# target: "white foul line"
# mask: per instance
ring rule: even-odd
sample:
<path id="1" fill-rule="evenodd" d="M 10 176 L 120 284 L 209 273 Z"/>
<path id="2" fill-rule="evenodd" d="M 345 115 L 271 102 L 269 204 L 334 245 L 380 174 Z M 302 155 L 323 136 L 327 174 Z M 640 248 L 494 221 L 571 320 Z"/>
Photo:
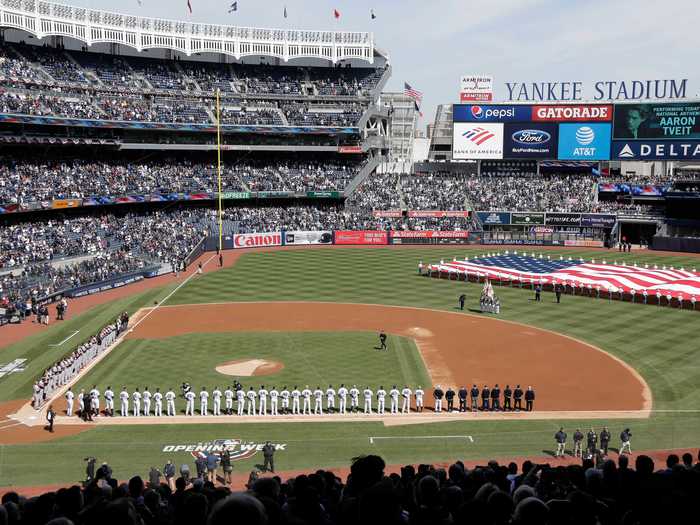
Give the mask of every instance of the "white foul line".
<path id="1" fill-rule="evenodd" d="M 458 439 L 467 439 L 472 443 L 475 441 L 471 435 L 449 435 L 443 436 L 431 435 L 426 436 L 369 436 L 369 444 L 374 444 L 374 440 L 387 439 L 447 439 L 451 438 Z"/>
<path id="2" fill-rule="evenodd" d="M 79 333 L 79 330 L 77 330 L 70 335 L 60 342 L 56 344 L 51 344 L 47 346 L 51 347 L 55 347 L 63 345 L 65 342 L 69 340 L 77 334 Z"/>

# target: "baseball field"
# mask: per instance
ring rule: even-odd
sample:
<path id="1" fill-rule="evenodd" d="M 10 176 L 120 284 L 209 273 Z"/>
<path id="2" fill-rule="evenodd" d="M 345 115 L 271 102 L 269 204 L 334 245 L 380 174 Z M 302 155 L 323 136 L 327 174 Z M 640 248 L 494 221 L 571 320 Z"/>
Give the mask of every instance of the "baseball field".
<path id="1" fill-rule="evenodd" d="M 235 439 L 243 446 L 269 440 L 280 445 L 275 462 L 279 471 L 348 466 L 350 458 L 365 453 L 379 453 L 390 464 L 539 456 L 550 454 L 555 430 L 609 426 L 614 439 L 625 426 L 633 430 L 633 451 L 698 447 L 700 432 L 700 312 L 567 295 L 558 305 L 550 292 L 537 304 L 530 289 L 495 286 L 503 308 L 499 316 L 478 313 L 479 284 L 418 276 L 418 261 L 428 263 L 497 251 L 480 247 L 294 249 L 225 253 L 226 265 L 219 270 L 205 253 L 205 275 L 189 274 L 124 288 L 116 294 L 86 298 L 91 307 L 69 311 L 69 318 L 8 344 L 0 331 L 0 364 L 24 358 L 23 370 L 0 377 L 0 484 L 19 487 L 76 482 L 83 478 L 85 456 L 108 462 L 121 480 L 171 459 L 177 464 L 194 462 L 185 446 Z M 73 390 L 93 387 L 175 389 L 184 381 L 211 391 L 239 380 L 244 387 L 353 385 L 390 388 L 393 384 L 425 387 L 518 383 L 535 386 L 537 398 L 533 415 L 504 414 L 394 416 L 381 418 L 318 416 L 314 419 L 240 419 L 234 416 L 216 422 L 197 417 L 137 421 L 117 418 L 86 425 L 62 416 L 66 402 L 55 402 L 60 416 L 55 434 L 7 418 L 30 399 L 33 383 L 43 370 L 124 311 L 130 312 L 132 332 L 80 378 Z M 641 251 L 632 253 L 553 249 L 546 254 L 694 268 L 700 265 L 699 257 Z M 234 463 L 237 472 L 246 472 L 262 461 L 258 453 Z M 389 333 L 388 352 L 377 351 L 379 330 Z M 457 309 L 457 297 L 467 294 L 467 308 Z"/>

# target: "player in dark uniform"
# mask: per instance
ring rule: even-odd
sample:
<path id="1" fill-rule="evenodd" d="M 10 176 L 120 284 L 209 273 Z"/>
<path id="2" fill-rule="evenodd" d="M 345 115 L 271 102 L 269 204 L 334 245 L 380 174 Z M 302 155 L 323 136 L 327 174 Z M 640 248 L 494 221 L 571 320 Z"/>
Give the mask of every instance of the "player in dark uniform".
<path id="1" fill-rule="evenodd" d="M 382 330 L 379 335 L 380 345 L 380 350 L 387 350 L 387 346 L 386 343 L 387 337 L 386 333 Z"/>
<path id="2" fill-rule="evenodd" d="M 500 410 L 500 395 L 501 391 L 497 383 L 491 390 L 490 396 L 491 398 L 491 410 L 496 411 Z"/>
<path id="3" fill-rule="evenodd" d="M 471 410 L 473 411 L 477 411 L 478 409 L 478 401 L 480 392 L 476 384 L 473 384 L 473 385 L 470 392 L 471 402 Z"/>
<path id="4" fill-rule="evenodd" d="M 484 386 L 481 392 L 482 402 L 482 410 L 484 411 L 488 411 L 489 407 L 490 391 L 487 385 L 484 385 Z"/>
<path id="5" fill-rule="evenodd" d="M 503 411 L 508 411 L 512 410 L 511 400 L 512 396 L 512 391 L 509 385 L 506 385 L 506 386 L 503 393 L 504 394 Z"/>
<path id="6" fill-rule="evenodd" d="M 433 395 L 434 401 L 434 412 L 442 412 L 442 401 L 444 396 L 444 392 L 439 385 L 434 389 Z"/>
<path id="7" fill-rule="evenodd" d="M 604 427 L 600 434 L 600 446 L 602 450 L 604 455 L 608 456 L 608 448 L 611 437 L 611 435 L 607 428 L 608 427 Z"/>
<path id="8" fill-rule="evenodd" d="M 556 302 L 559 304 L 561 299 L 562 291 L 562 285 L 558 283 L 557 283 L 554 288 L 556 298 Z"/>
<path id="9" fill-rule="evenodd" d="M 588 453 L 591 457 L 595 455 L 596 451 L 596 447 L 598 438 L 593 428 L 591 428 L 587 435 L 587 449 Z"/>
<path id="10" fill-rule="evenodd" d="M 574 457 L 582 457 L 582 443 L 584 436 L 582 432 L 577 428 L 573 435 L 574 443 Z"/>
<path id="11" fill-rule="evenodd" d="M 466 298 L 466 296 L 465 294 L 461 294 L 459 297 L 459 302 L 460 310 L 463 310 Z"/>
<path id="12" fill-rule="evenodd" d="M 514 400 L 514 410 L 518 410 L 518 411 L 522 410 L 522 406 L 521 404 L 522 402 L 523 392 L 520 386 L 521 385 L 516 385 L 516 387 L 513 394 Z"/>
<path id="13" fill-rule="evenodd" d="M 541 299 L 542 285 L 540 284 L 536 284 L 535 287 L 535 301 L 540 303 Z"/>
<path id="14" fill-rule="evenodd" d="M 447 410 L 448 412 L 452 412 L 454 408 L 454 404 L 455 392 L 452 388 L 453 387 L 448 387 L 447 391 L 445 393 L 445 398 L 447 402 Z"/>
<path id="15" fill-rule="evenodd" d="M 467 386 L 463 386 L 459 389 L 458 393 L 459 401 L 459 411 L 462 412 L 466 412 L 467 410 L 467 401 L 468 393 L 466 387 Z"/>
<path id="16" fill-rule="evenodd" d="M 532 411 L 535 398 L 535 392 L 531 386 L 527 386 L 529 387 L 525 393 L 526 409 L 526 411 Z"/>

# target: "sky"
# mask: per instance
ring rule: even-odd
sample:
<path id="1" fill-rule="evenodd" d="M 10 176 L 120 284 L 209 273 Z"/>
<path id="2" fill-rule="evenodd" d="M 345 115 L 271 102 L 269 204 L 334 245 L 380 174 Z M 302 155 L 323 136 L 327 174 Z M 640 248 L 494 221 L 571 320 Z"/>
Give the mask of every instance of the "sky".
<path id="1" fill-rule="evenodd" d="M 59 2 L 124 13 L 217 24 L 323 30 L 370 31 L 375 34 L 375 44 L 390 55 L 393 73 L 386 90 L 401 91 L 405 81 L 424 93 L 422 127 L 432 122 L 437 104 L 458 102 L 459 80 L 463 74 L 486 74 L 494 77 L 495 98 L 503 100 L 507 93 L 505 82 L 579 81 L 588 86 L 599 80 L 666 79 L 689 79 L 687 97 L 700 97 L 700 69 L 697 57 L 700 46 L 700 29 L 697 23 L 700 8 L 697 0 L 494 0 L 487 1 L 461 0 L 238 0 L 238 12 L 226 13 L 233 0 L 190 0 L 193 12 L 189 13 L 186 0 L 140 0 L 78 0 L 58 0 Z M 334 8 L 342 14 L 338 21 L 333 16 Z M 369 17 L 372 8 L 377 19 Z M 286 5 L 288 18 L 282 17 Z"/>

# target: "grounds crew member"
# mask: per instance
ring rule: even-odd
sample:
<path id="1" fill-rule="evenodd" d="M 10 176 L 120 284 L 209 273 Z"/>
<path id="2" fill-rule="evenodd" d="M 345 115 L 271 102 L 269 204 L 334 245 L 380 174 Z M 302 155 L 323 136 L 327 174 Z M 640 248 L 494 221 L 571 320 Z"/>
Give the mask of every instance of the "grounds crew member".
<path id="1" fill-rule="evenodd" d="M 442 400 L 444 396 L 444 393 L 440 386 L 441 385 L 437 385 L 433 393 L 434 401 L 434 412 L 442 412 Z"/>
<path id="2" fill-rule="evenodd" d="M 379 334 L 380 346 L 379 350 L 387 350 L 387 346 L 386 344 L 387 336 L 383 329 Z"/>
<path id="3" fill-rule="evenodd" d="M 459 404 L 459 411 L 462 412 L 466 412 L 467 410 L 467 402 L 468 392 L 466 388 L 466 386 L 462 386 L 459 390 L 458 392 Z"/>
<path id="4" fill-rule="evenodd" d="M 563 430 L 563 427 L 560 427 L 559 431 L 555 435 L 554 437 L 557 444 L 557 448 L 556 452 L 555 457 L 564 457 L 565 453 L 565 450 L 567 435 Z"/>
<path id="5" fill-rule="evenodd" d="M 477 411 L 478 409 L 478 401 L 480 392 L 476 384 L 473 384 L 473 385 L 470 392 L 471 402 L 471 410 L 473 411 Z"/>
<path id="6" fill-rule="evenodd" d="M 610 432 L 608 431 L 607 427 L 604 427 L 600 434 L 600 446 L 603 451 L 603 454 L 607 456 L 608 454 L 608 449 L 611 436 Z"/>
<path id="7" fill-rule="evenodd" d="M 625 451 L 626 448 L 630 455 L 631 453 L 631 446 L 630 442 L 632 434 L 628 427 L 621 432 L 620 437 L 622 444 L 619 453 L 621 456 Z"/>
<path id="8" fill-rule="evenodd" d="M 518 410 L 518 411 L 522 410 L 522 402 L 523 392 L 520 386 L 521 385 L 516 385 L 516 387 L 513 394 L 514 400 L 514 410 Z"/>
<path id="9" fill-rule="evenodd" d="M 528 386 L 528 388 L 526 392 L 525 391 L 526 410 L 528 411 L 532 411 L 533 409 L 533 405 L 535 398 L 535 392 L 532 387 L 533 386 Z"/>
<path id="10" fill-rule="evenodd" d="M 587 435 L 587 448 L 588 452 L 591 456 L 595 456 L 597 442 L 598 438 L 593 428 L 591 428 Z"/>
<path id="11" fill-rule="evenodd" d="M 506 385 L 506 386 L 503 393 L 504 394 L 503 411 L 508 411 L 512 410 L 511 399 L 512 395 L 512 391 L 509 385 Z"/>
<path id="12" fill-rule="evenodd" d="M 464 310 L 464 306 L 466 298 L 466 296 L 465 294 L 461 294 L 459 297 L 458 301 L 459 301 L 460 310 Z"/>
<path id="13" fill-rule="evenodd" d="M 267 441 L 262 450 L 264 458 L 264 462 L 263 469 L 265 471 L 269 471 L 274 473 L 274 454 L 275 448 L 270 441 Z"/>
<path id="14" fill-rule="evenodd" d="M 445 393 L 445 397 L 447 401 L 447 410 L 448 412 L 452 412 L 454 408 L 454 403 L 455 391 L 451 388 L 453 387 L 448 387 L 447 391 Z"/>
<path id="15" fill-rule="evenodd" d="M 574 442 L 574 457 L 582 457 L 582 443 L 584 436 L 582 432 L 577 428 L 573 436 Z"/>

